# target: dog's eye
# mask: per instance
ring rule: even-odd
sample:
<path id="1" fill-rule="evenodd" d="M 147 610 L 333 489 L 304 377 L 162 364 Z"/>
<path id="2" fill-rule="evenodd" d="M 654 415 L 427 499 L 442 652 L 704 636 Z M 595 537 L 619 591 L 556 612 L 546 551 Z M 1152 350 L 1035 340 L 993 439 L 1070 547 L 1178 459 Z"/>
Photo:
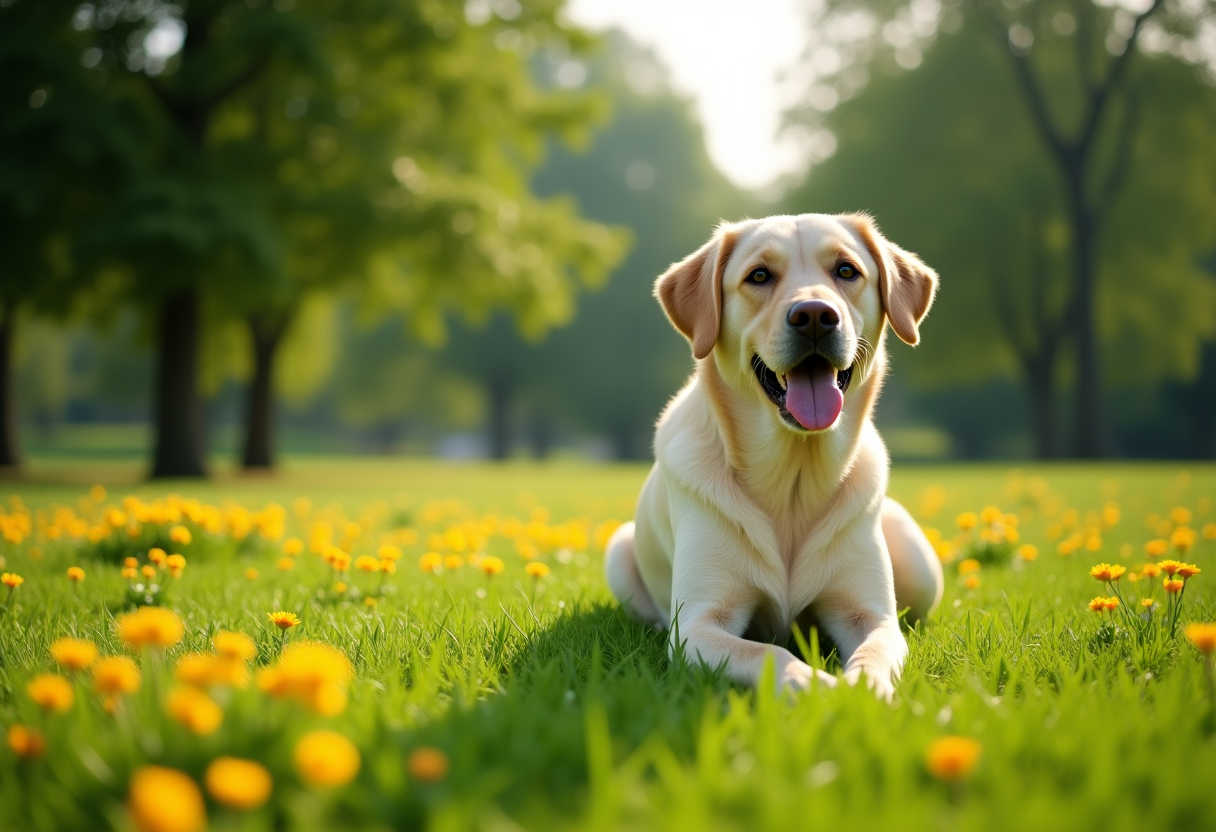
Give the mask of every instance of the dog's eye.
<path id="1" fill-rule="evenodd" d="M 771 275 L 769 271 L 762 266 L 751 271 L 746 279 L 746 282 L 757 284 L 765 284 L 771 279 Z"/>
<path id="2" fill-rule="evenodd" d="M 848 281 L 854 280 L 860 276 L 859 270 L 850 263 L 844 262 L 837 266 L 835 270 L 835 275 L 839 278 Z"/>

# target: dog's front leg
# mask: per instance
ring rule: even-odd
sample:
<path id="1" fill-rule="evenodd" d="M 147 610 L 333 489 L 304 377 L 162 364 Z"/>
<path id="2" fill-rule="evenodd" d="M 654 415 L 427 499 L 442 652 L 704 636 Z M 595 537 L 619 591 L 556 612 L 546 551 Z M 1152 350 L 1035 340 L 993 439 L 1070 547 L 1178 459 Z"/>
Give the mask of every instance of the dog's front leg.
<path id="1" fill-rule="evenodd" d="M 877 561 L 872 574 L 865 575 L 854 572 L 848 574 L 846 580 L 824 592 L 812 607 L 815 618 L 837 647 L 843 665 L 845 680 L 855 685 L 864 674 L 868 686 L 883 699 L 890 701 L 894 694 L 894 682 L 898 679 L 908 650 L 907 643 L 899 627 L 889 563 Z"/>
<path id="2" fill-rule="evenodd" d="M 836 677 L 814 669 L 782 647 L 747 640 L 741 637 L 762 598 L 760 592 L 742 581 L 740 575 L 709 561 L 702 553 L 691 568 L 681 569 L 678 555 L 673 576 L 673 603 L 675 609 L 670 648 L 673 652 L 682 645 L 689 660 L 698 660 L 712 667 L 723 666 L 729 678 L 737 682 L 754 686 L 759 683 L 767 660 L 772 659 L 778 688 L 784 690 L 806 690 L 815 680 L 829 687 L 837 683 Z"/>

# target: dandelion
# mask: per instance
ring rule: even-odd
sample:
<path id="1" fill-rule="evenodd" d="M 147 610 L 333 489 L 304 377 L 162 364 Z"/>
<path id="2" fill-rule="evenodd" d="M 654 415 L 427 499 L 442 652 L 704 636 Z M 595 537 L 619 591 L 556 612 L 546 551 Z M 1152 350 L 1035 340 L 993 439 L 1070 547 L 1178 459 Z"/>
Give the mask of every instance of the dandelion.
<path id="1" fill-rule="evenodd" d="M 296 770 L 305 782 L 313 786 L 340 786 L 349 782 L 357 773 L 360 767 L 360 756 L 356 747 L 343 735 L 331 730 L 317 730 L 306 734 L 296 743 L 293 756 Z"/>
<path id="2" fill-rule="evenodd" d="M 99 694 L 109 697 L 133 693 L 138 690 L 140 683 L 140 671 L 136 663 L 126 656 L 107 656 L 97 660 L 93 666 L 93 680 L 95 689 Z"/>
<path id="3" fill-rule="evenodd" d="M 278 611 L 268 614 L 269 621 L 279 628 L 283 632 L 298 625 L 300 621 L 299 617 L 294 613 L 286 611 Z"/>
<path id="4" fill-rule="evenodd" d="M 244 661 L 251 660 L 257 655 L 256 645 L 250 637 L 242 633 L 226 631 L 219 631 L 212 639 L 213 647 L 220 656 L 231 659 Z"/>
<path id="5" fill-rule="evenodd" d="M 218 685 L 227 685 L 243 689 L 248 683 L 249 673 L 243 660 L 214 654 L 192 653 L 181 656 L 174 669 L 174 676 L 184 684 L 202 688 Z"/>
<path id="6" fill-rule="evenodd" d="M 965 589 L 972 590 L 978 589 L 981 583 L 980 578 L 976 575 L 973 574 L 966 577 L 963 582 Z"/>
<path id="7" fill-rule="evenodd" d="M 1107 582 L 1117 581 L 1126 571 L 1125 567 L 1121 565 L 1113 565 L 1105 563 L 1101 563 L 1091 568 L 1090 575 L 1100 581 Z"/>
<path id="8" fill-rule="evenodd" d="M 256 580 L 259 576 L 259 571 L 254 568 L 247 568 L 244 574 L 246 578 L 251 581 Z"/>
<path id="9" fill-rule="evenodd" d="M 1194 545 L 1196 538 L 1196 534 L 1192 529 L 1182 527 L 1175 530 L 1171 535 L 1170 542 L 1175 550 L 1184 555 L 1189 552 Z"/>
<path id="10" fill-rule="evenodd" d="M 364 598 L 364 606 L 370 608 L 375 608 L 378 604 L 378 599 L 374 597 L 369 596 Z"/>
<path id="11" fill-rule="evenodd" d="M 177 770 L 156 766 L 144 766 L 135 772 L 130 780 L 127 808 L 139 832 L 194 832 L 205 828 L 207 820 L 202 796 L 196 784 L 185 774 Z"/>
<path id="12" fill-rule="evenodd" d="M 127 556 L 129 557 L 124 558 L 123 565 L 126 568 L 134 569 L 138 567 L 139 564 L 137 559 L 134 557 Z"/>
<path id="13" fill-rule="evenodd" d="M 121 570 L 121 576 L 128 581 L 133 580 L 139 575 L 138 570 L 132 567 L 126 567 Z"/>
<path id="14" fill-rule="evenodd" d="M 74 695 L 71 683 L 67 678 L 56 674 L 41 674 L 36 676 L 27 684 L 26 691 L 32 701 L 46 712 L 51 713 L 61 713 L 67 711 L 71 706 L 74 700 Z"/>
<path id="15" fill-rule="evenodd" d="M 1169 547 L 1167 542 L 1162 539 L 1154 539 L 1147 542 L 1145 546 L 1145 551 L 1148 556 L 1152 558 L 1160 557 L 1168 551 Z"/>
<path id="16" fill-rule="evenodd" d="M 296 561 L 290 557 L 283 556 L 276 561 L 276 568 L 281 571 L 290 571 L 294 569 L 296 565 Z"/>
<path id="17" fill-rule="evenodd" d="M 348 590 L 348 586 L 346 582 L 340 581 L 334 584 L 332 588 L 335 594 L 345 594 Z"/>
<path id="18" fill-rule="evenodd" d="M 1175 594 L 1180 593 L 1184 586 L 1184 581 L 1180 579 L 1174 579 L 1166 578 L 1163 583 L 1163 586 L 1166 592 L 1170 594 Z"/>
<path id="19" fill-rule="evenodd" d="M 281 549 L 284 555 L 291 557 L 295 557 L 301 554 L 304 550 L 304 543 L 299 537 L 293 537 L 288 539 L 282 544 Z"/>
<path id="20" fill-rule="evenodd" d="M 447 756 L 439 749 L 432 747 L 420 747 L 411 752 L 407 758 L 407 770 L 411 778 L 422 783 L 433 783 L 443 779 L 447 775 L 449 768 L 449 762 Z"/>
<path id="21" fill-rule="evenodd" d="M 1155 601 L 1152 597 L 1141 599 L 1140 604 L 1141 606 L 1150 612 L 1155 608 Z"/>
<path id="22" fill-rule="evenodd" d="M 164 550 L 158 547 L 154 547 L 148 550 L 147 557 L 149 562 L 157 566 L 163 566 L 166 562 L 168 556 Z"/>
<path id="23" fill-rule="evenodd" d="M 70 671 L 82 670 L 90 666 L 96 659 L 98 652 L 96 645 L 92 641 L 64 637 L 53 642 L 50 647 L 51 658 L 58 664 Z"/>
<path id="24" fill-rule="evenodd" d="M 1099 596 L 1092 599 L 1088 605 L 1089 609 L 1095 612 L 1104 612 L 1102 611 L 1112 612 L 1119 607 L 1119 599 L 1116 597 L 1103 597 Z"/>
<path id="25" fill-rule="evenodd" d="M 483 558 L 480 564 L 480 568 L 487 576 L 491 576 L 502 573 L 505 569 L 505 565 L 501 559 L 494 556 L 488 556 Z"/>
<path id="26" fill-rule="evenodd" d="M 1181 526 L 1190 523 L 1192 518 L 1192 514 L 1190 510 L 1184 507 L 1174 507 L 1170 513 L 1170 519 L 1177 525 Z"/>
<path id="27" fill-rule="evenodd" d="M 550 574 L 550 569 L 548 565 L 538 561 L 528 563 L 525 567 L 525 574 L 535 579 L 540 579 L 545 577 Z"/>
<path id="28" fill-rule="evenodd" d="M 209 763 L 204 776 L 204 783 L 207 791 L 217 802 L 230 808 L 241 810 L 255 809 L 267 802 L 272 790 L 272 778 L 266 768 L 257 762 L 231 757 L 220 757 Z"/>
<path id="29" fill-rule="evenodd" d="M 180 577 L 186 566 L 186 561 L 185 557 L 179 554 L 172 554 L 167 556 L 165 563 L 166 567 L 170 570 L 172 576 L 176 578 Z"/>
<path id="30" fill-rule="evenodd" d="M 173 543 L 184 546 L 189 545 L 192 541 L 192 535 L 189 529 L 182 525 L 178 525 L 171 528 L 169 534 L 170 539 Z"/>
<path id="31" fill-rule="evenodd" d="M 376 572 L 380 570 L 380 562 L 377 558 L 367 555 L 363 555 L 355 560 L 355 568 L 361 571 L 372 573 Z"/>
<path id="32" fill-rule="evenodd" d="M 184 625 L 181 619 L 176 613 L 161 607 L 142 607 L 134 612 L 120 616 L 117 621 L 118 636 L 127 644 L 137 650 L 145 646 L 160 648 L 168 647 L 178 643 L 184 635 Z"/>
<path id="33" fill-rule="evenodd" d="M 974 512 L 965 512 L 959 514 L 956 518 L 956 524 L 959 529 L 964 532 L 968 532 L 976 526 L 978 518 Z"/>
<path id="34" fill-rule="evenodd" d="M 403 555 L 401 549 L 394 545 L 386 544 L 379 547 L 377 551 L 377 557 L 382 561 L 386 560 L 395 561 L 400 560 Z"/>
<path id="35" fill-rule="evenodd" d="M 1197 566 L 1193 564 L 1183 564 L 1176 570 L 1176 574 L 1180 576 L 1184 579 L 1188 579 L 1202 572 L 1202 570 Z"/>
<path id="36" fill-rule="evenodd" d="M 33 728 L 23 725 L 15 724 L 10 726 L 7 732 L 7 743 L 10 749 L 19 757 L 26 759 L 34 759 L 43 755 L 46 748 L 45 740 L 39 732 Z"/>
<path id="37" fill-rule="evenodd" d="M 419 558 L 419 567 L 423 572 L 432 573 L 439 571 L 443 566 L 443 557 L 437 552 L 428 552 Z"/>
<path id="38" fill-rule="evenodd" d="M 1036 546 L 1029 544 L 1023 544 L 1016 549 L 1014 553 L 1015 557 L 1027 562 L 1032 562 L 1036 560 L 1039 553 Z"/>
<path id="39" fill-rule="evenodd" d="M 347 702 L 346 688 L 353 677 L 353 669 L 347 657 L 338 648 L 316 641 L 299 641 L 286 648 L 275 665 L 258 672 L 258 687 L 271 696 L 296 699 L 316 713 L 331 716 L 343 713 Z"/>
<path id="40" fill-rule="evenodd" d="M 927 750 L 925 760 L 926 767 L 931 775 L 940 780 L 955 781 L 968 777 L 977 765 L 981 750 L 980 744 L 973 739 L 956 736 L 947 736 L 934 741 Z"/>
<path id="41" fill-rule="evenodd" d="M 67 576 L 70 581 L 74 583 L 79 583 L 85 579 L 85 571 L 80 567 L 75 566 L 67 568 Z"/>
<path id="42" fill-rule="evenodd" d="M 1201 533 L 1206 540 L 1216 540 L 1216 523 L 1208 523 L 1203 526 Z"/>
<path id="43" fill-rule="evenodd" d="M 1152 578 L 1159 577 L 1162 573 L 1161 569 L 1157 564 L 1149 563 L 1143 566 L 1140 573 L 1145 577 Z"/>
<path id="44" fill-rule="evenodd" d="M 443 568 L 450 571 L 454 571 L 463 567 L 465 562 L 462 556 L 454 554 L 450 554 L 443 558 Z"/>
<path id="45" fill-rule="evenodd" d="M 197 688 L 188 686 L 175 688 L 167 697 L 165 705 L 166 712 L 174 719 L 199 736 L 208 735 L 217 730 L 223 719 L 223 713 L 219 705 L 206 694 Z"/>
<path id="46" fill-rule="evenodd" d="M 0 577 L 0 583 L 9 588 L 10 592 L 24 583 L 24 578 L 15 573 L 3 573 Z"/>
<path id="47" fill-rule="evenodd" d="M 1187 625 L 1184 631 L 1186 636 L 1203 655 L 1210 656 L 1216 649 L 1216 623 L 1193 623 Z"/>
<path id="48" fill-rule="evenodd" d="M 155 578 L 157 570 L 155 566 L 149 565 L 144 565 L 140 571 L 144 577 L 149 580 Z"/>

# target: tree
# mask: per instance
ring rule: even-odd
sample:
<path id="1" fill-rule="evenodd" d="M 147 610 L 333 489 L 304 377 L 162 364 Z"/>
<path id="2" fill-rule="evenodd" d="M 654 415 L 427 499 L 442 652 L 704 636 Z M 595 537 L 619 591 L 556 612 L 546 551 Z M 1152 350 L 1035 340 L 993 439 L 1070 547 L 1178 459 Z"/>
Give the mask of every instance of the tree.
<path id="1" fill-rule="evenodd" d="M 1026 81 L 1003 71 L 1008 45 L 977 36 L 956 9 L 944 10 L 942 28 L 963 31 L 942 37 L 929 49 L 938 20 L 919 21 L 906 9 L 880 30 L 895 56 L 870 56 L 875 78 L 847 90 L 859 97 L 836 107 L 842 95 L 821 80 L 808 97 L 820 107 L 797 114 L 804 123 L 833 126 L 843 150 L 811 174 L 796 200 L 815 194 L 845 196 L 851 175 L 866 182 L 851 193 L 891 226 L 942 269 L 946 287 L 934 318 L 950 320 L 946 345 L 954 354 L 937 353 L 937 369 L 961 381 L 1013 359 L 1029 388 L 1038 454 L 1049 457 L 1060 450 L 1056 377 L 1062 357 L 1075 356 L 1076 370 L 1064 375 L 1078 390 L 1076 451 L 1090 457 L 1100 450 L 1102 404 L 1096 394 L 1127 370 L 1123 364 L 1097 376 L 1097 347 L 1083 346 L 1091 331 L 1111 345 L 1126 341 L 1128 330 L 1102 332 L 1099 324 L 1130 317 L 1132 330 L 1168 343 L 1174 364 L 1136 355 L 1135 364 L 1167 373 L 1191 373 L 1201 341 L 1213 337 L 1213 322 L 1187 304 L 1132 311 L 1123 288 L 1144 277 L 1130 264 L 1152 251 L 1159 261 L 1152 270 L 1156 290 L 1167 297 L 1211 298 L 1211 286 L 1198 267 L 1198 255 L 1211 245 L 1211 190 L 1182 182 L 1210 169 L 1212 87 L 1171 58 L 1141 59 L 1130 81 L 1123 79 L 1118 102 L 1094 116 L 1100 136 L 1088 138 L 1082 163 L 1091 215 L 1078 215 L 1077 192 L 1061 186 L 1057 163 L 1037 138 L 1038 127 L 1021 108 L 1011 107 Z M 1065 34 L 1038 41 L 1038 82 L 1057 95 L 1068 88 L 1076 57 Z M 856 64 L 838 70 L 838 77 L 858 80 Z M 1010 35 L 1015 48 L 1028 37 L 1020 29 Z M 1161 182 L 1182 185 L 1168 197 Z M 951 267 L 968 282 L 950 283 Z M 1186 127 L 1163 129 L 1154 118 Z M 1061 11 L 1054 25 L 1068 31 Z M 1099 196 L 1095 170 L 1103 172 Z M 1052 10 L 1039 3 L 1035 15 Z"/>
<path id="2" fill-rule="evenodd" d="M 505 320 L 496 320 L 483 330 L 457 338 L 444 363 L 481 380 L 487 399 L 491 455 L 506 457 L 513 437 L 526 432 L 537 455 L 545 456 L 561 425 L 607 438 L 614 454 L 625 459 L 648 457 L 654 422 L 664 402 L 677 390 L 689 371 L 687 343 L 675 333 L 651 295 L 653 281 L 667 266 L 700 245 L 720 218 L 740 218 L 756 208 L 756 200 L 730 184 L 711 164 L 689 102 L 674 94 L 656 57 L 617 30 L 605 33 L 603 52 L 582 58 L 560 55 L 541 67 L 550 78 L 585 77 L 584 83 L 609 95 L 614 116 L 584 148 L 554 148 L 532 180 L 537 193 L 568 196 L 591 219 L 628 229 L 634 244 L 607 286 L 586 297 L 568 324 L 555 330 L 542 342 L 514 339 Z"/>

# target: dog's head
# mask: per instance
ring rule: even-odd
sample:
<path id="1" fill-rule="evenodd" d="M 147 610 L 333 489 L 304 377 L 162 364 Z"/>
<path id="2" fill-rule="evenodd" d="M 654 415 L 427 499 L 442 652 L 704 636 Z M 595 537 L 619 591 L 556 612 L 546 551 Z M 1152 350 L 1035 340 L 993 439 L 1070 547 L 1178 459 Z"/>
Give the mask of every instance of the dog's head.
<path id="1" fill-rule="evenodd" d="M 698 361 L 713 353 L 720 370 L 737 387 L 749 387 L 760 397 L 771 402 L 782 424 L 800 433 L 829 430 L 837 423 L 849 389 L 869 378 L 888 321 L 898 337 L 912 346 L 919 341 L 918 325 L 927 312 L 937 287 L 937 275 L 918 258 L 885 239 L 869 216 L 862 214 L 832 215 L 803 214 L 720 225 L 707 244 L 669 268 L 656 282 L 655 293 L 674 326 L 689 339 Z"/>

